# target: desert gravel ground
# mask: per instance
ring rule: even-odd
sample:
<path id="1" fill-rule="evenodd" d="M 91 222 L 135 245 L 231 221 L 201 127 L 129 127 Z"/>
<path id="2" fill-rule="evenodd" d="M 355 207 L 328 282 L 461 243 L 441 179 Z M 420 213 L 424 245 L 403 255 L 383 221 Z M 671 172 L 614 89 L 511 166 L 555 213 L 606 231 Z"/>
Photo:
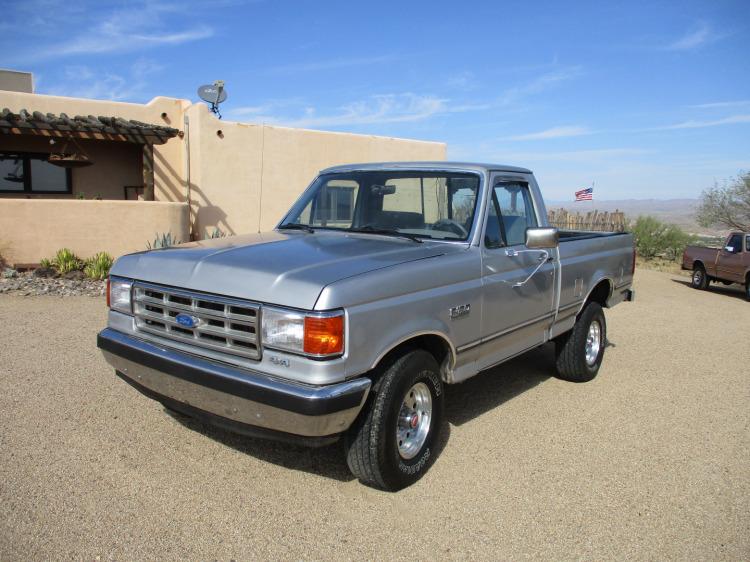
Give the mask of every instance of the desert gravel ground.
<path id="1" fill-rule="evenodd" d="M 349 476 L 340 446 L 311 450 L 236 436 L 173 417 L 115 377 L 95 348 L 95 335 L 106 319 L 102 297 L 0 297 L 0 560 L 95 559 L 139 560 L 318 559 L 619 559 L 746 560 L 750 558 L 750 307 L 737 287 L 719 287 L 706 293 L 689 289 L 684 278 L 641 269 L 636 276 L 637 302 L 607 311 L 610 345 L 597 380 L 583 385 L 553 379 L 552 351 L 546 346 L 448 391 L 447 440 L 430 472 L 413 487 L 392 495 L 361 486 Z"/>

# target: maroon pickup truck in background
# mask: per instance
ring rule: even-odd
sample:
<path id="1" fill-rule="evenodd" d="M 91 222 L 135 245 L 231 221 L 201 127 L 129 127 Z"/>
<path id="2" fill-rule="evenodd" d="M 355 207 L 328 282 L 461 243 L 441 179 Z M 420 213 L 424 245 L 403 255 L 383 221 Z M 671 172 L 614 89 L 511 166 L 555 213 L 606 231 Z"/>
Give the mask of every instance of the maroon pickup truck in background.
<path id="1" fill-rule="evenodd" d="M 723 248 L 714 248 L 699 246 L 687 246 L 683 254 L 682 269 L 692 271 L 692 286 L 697 289 L 707 289 L 711 281 L 720 281 L 725 284 L 738 283 L 744 285 L 746 298 L 750 302 L 750 233 L 732 232 L 727 238 Z"/>

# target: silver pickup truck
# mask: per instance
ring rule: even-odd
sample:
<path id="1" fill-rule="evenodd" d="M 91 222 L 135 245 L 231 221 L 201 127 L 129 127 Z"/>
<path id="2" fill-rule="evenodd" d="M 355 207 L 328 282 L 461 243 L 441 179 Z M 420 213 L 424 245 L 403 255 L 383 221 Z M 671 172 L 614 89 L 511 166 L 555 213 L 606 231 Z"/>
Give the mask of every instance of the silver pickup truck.
<path id="1" fill-rule="evenodd" d="M 556 370 L 560 378 L 581 383 L 596 377 L 606 348 L 606 324 L 603 309 L 633 298 L 634 246 L 631 234 L 559 231 L 547 225 L 545 205 L 532 172 L 513 166 L 436 162 L 343 165 L 322 171 L 272 232 L 201 241 L 121 257 L 112 268 L 108 291 L 108 327 L 98 335 L 98 346 L 119 377 L 171 410 L 241 433 L 325 444 L 344 436 L 348 466 L 363 483 L 392 491 L 411 484 L 428 469 L 443 422 L 444 388 L 552 340 L 556 346 Z"/>

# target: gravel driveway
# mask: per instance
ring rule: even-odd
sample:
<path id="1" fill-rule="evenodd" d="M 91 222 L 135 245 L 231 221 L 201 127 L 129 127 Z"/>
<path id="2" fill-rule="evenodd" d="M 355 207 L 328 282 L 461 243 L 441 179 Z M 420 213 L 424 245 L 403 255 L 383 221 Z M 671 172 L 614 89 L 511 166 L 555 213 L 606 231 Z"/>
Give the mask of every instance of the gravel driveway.
<path id="1" fill-rule="evenodd" d="M 446 444 L 431 470 L 417 485 L 393 495 L 359 485 L 349 474 L 339 446 L 311 450 L 241 437 L 174 418 L 114 376 L 95 348 L 95 334 L 105 322 L 104 298 L 0 297 L 0 559 L 191 559 L 476 558 L 748 560 L 750 551 L 750 308 L 738 288 L 720 286 L 706 293 L 690 289 L 683 278 L 640 269 L 636 279 L 637 302 L 618 306 L 607 314 L 611 344 L 596 381 L 579 385 L 553 379 L 552 350 L 547 346 L 448 390 Z"/>

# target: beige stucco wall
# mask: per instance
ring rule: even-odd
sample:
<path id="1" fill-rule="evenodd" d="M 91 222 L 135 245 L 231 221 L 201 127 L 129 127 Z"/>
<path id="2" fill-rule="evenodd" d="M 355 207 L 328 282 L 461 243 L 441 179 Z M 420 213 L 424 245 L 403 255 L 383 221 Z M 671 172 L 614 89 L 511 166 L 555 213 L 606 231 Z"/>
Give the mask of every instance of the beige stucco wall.
<path id="1" fill-rule="evenodd" d="M 147 104 L 137 104 L 0 91 L 0 108 L 78 115 L 113 116 L 174 127 L 186 133 L 154 147 L 155 200 L 167 202 L 185 202 L 190 193 L 190 216 L 193 238 L 203 238 L 216 227 L 230 235 L 271 229 L 319 171 L 333 165 L 355 162 L 407 160 L 444 160 L 447 146 L 442 143 L 343 133 L 318 131 L 218 120 L 203 103 L 192 104 L 186 100 L 158 97 Z M 126 219 L 139 214 L 127 206 L 106 208 L 105 220 L 94 220 L 84 215 L 81 228 L 75 225 L 73 209 L 80 211 L 84 207 L 61 207 L 60 218 L 52 221 L 56 228 L 47 228 L 45 220 L 39 219 L 24 223 L 14 219 L 22 234 L 12 234 L 12 240 L 3 240 L 11 230 L 7 223 L 0 225 L 0 242 L 13 242 L 18 262 L 34 261 L 67 244 L 79 243 L 82 254 L 110 248 L 117 255 L 126 247 L 119 231 L 133 228 L 134 250 L 144 247 L 143 233 L 167 232 L 174 220 L 152 206 L 137 219 L 137 226 L 125 226 Z M 122 186 L 140 184 L 142 180 L 140 146 L 111 141 L 88 141 L 84 147 L 95 162 L 94 166 L 73 170 L 73 195 L 57 196 L 57 202 L 39 208 L 47 219 L 53 217 L 53 206 L 84 191 L 87 198 L 99 195 L 106 199 L 122 199 Z M 0 135 L 0 150 L 27 146 L 40 151 L 49 140 L 14 135 Z M 20 196 L 0 196 L 0 217 L 13 217 L 13 213 L 23 211 L 32 219 L 35 211 L 28 207 L 10 205 Z M 54 241 L 64 227 L 72 231 L 70 243 Z M 95 242 L 86 242 L 83 233 L 87 232 Z M 38 196 L 34 201 L 42 202 L 51 196 Z M 35 239 L 53 237 L 51 242 Z M 118 210 L 126 214 L 119 218 Z"/>
<path id="2" fill-rule="evenodd" d="M 155 233 L 170 232 L 180 240 L 187 240 L 188 234 L 187 204 L 181 203 L 134 201 L 49 200 L 8 199 L 0 202 L 0 252 L 10 264 L 24 264 L 37 263 L 43 258 L 52 257 L 57 250 L 63 247 L 71 248 L 79 257 L 87 258 L 100 251 L 105 251 L 116 257 L 127 253 L 146 249 L 147 242 L 153 242 Z"/>
<path id="3" fill-rule="evenodd" d="M 217 227 L 230 234 L 261 231 L 272 228 L 320 170 L 333 165 L 357 162 L 412 160 L 445 160 L 446 144 L 375 136 L 299 129 L 217 120 L 203 104 L 195 104 L 188 109 L 189 127 L 191 199 L 195 234 L 199 237 Z"/>

